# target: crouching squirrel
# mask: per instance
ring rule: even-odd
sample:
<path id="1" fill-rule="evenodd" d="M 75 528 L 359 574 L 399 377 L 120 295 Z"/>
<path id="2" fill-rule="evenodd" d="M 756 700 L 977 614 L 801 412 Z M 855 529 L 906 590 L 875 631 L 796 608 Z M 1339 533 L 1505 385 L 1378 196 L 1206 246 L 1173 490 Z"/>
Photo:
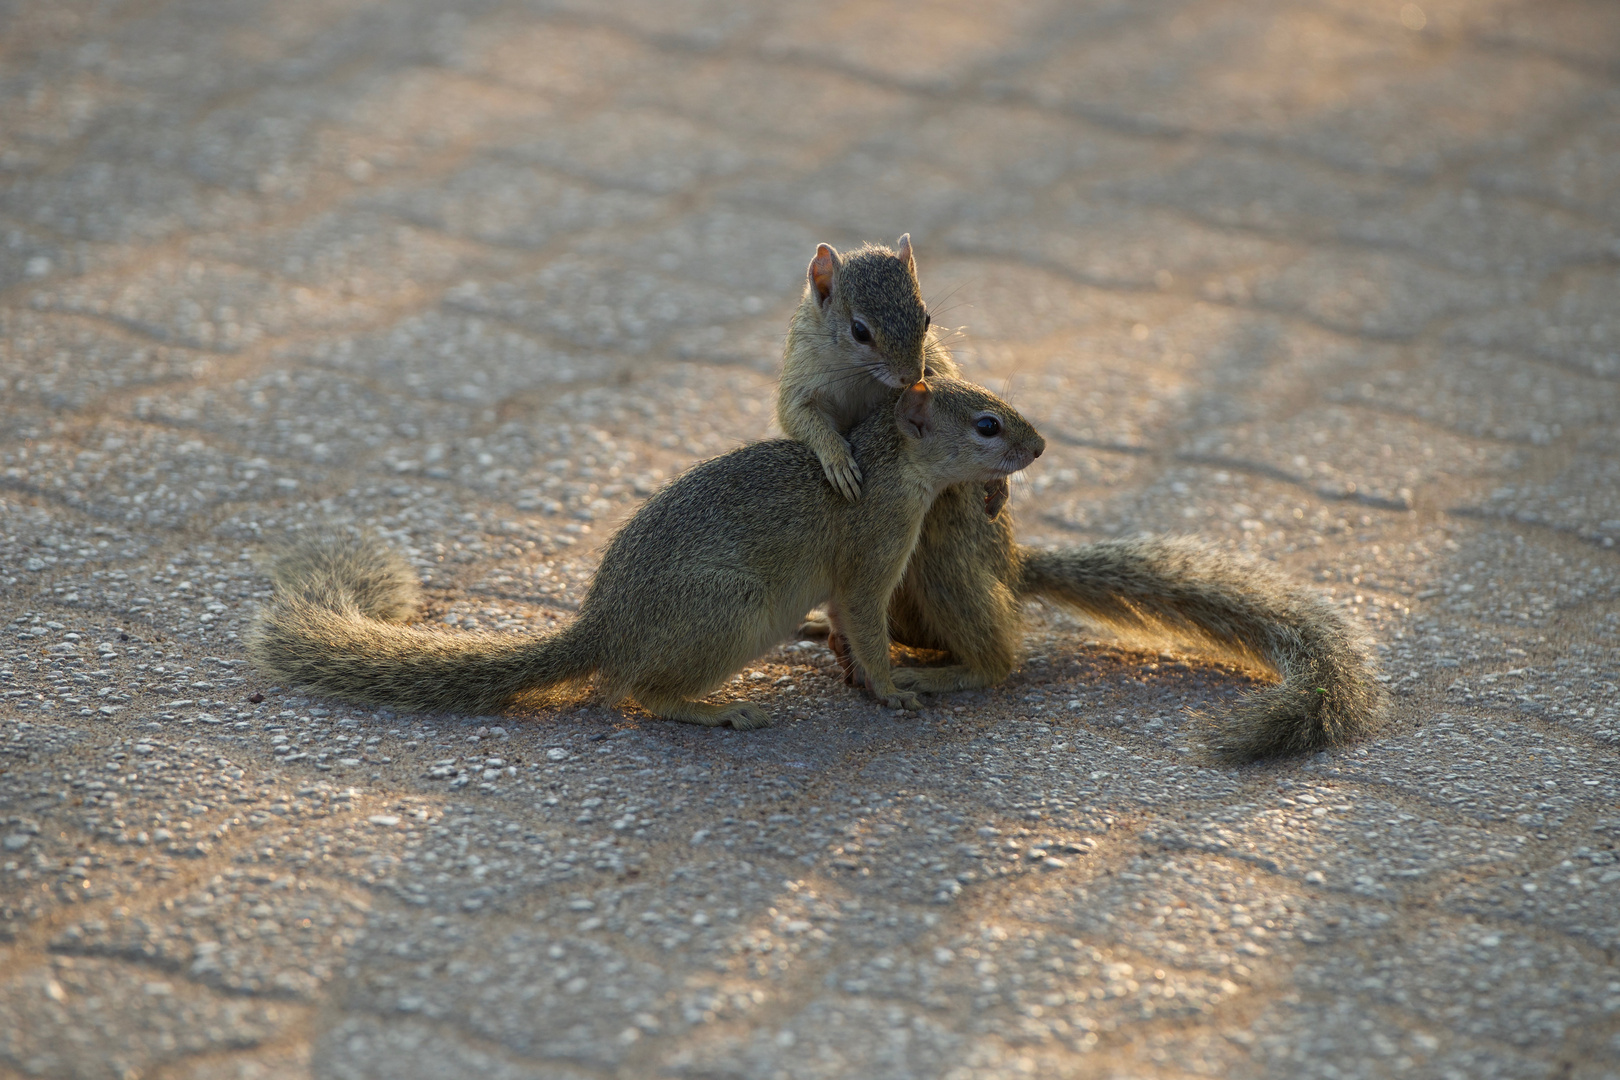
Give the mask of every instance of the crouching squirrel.
<path id="1" fill-rule="evenodd" d="M 1024 602 L 1035 597 L 1061 604 L 1100 623 L 1133 633 L 1150 632 L 1260 662 L 1280 676 L 1279 684 L 1253 692 L 1226 714 L 1203 719 L 1203 738 L 1218 756 L 1239 760 L 1345 744 L 1371 734 L 1383 719 L 1385 702 L 1369 640 L 1360 625 L 1332 604 L 1272 570 L 1187 537 L 1114 540 L 1050 551 L 1019 545 L 993 491 L 983 485 L 959 484 L 941 493 L 926 516 L 918 544 L 889 608 L 890 633 L 901 644 L 948 652 L 952 666 L 896 669 L 893 680 L 904 690 L 942 692 L 994 685 L 1012 672 L 1022 640 Z M 910 235 L 901 237 L 897 250 L 869 246 L 844 256 L 823 243 L 810 263 L 804 295 L 789 328 L 777 412 L 784 431 L 814 449 L 830 482 L 847 495 L 859 495 L 859 477 L 840 433 L 859 423 L 900 372 L 908 377 L 920 366 L 947 378 L 960 374 L 948 350 L 935 338 L 917 279 Z M 812 619 L 803 632 L 826 632 L 826 623 Z"/>
<path id="2" fill-rule="evenodd" d="M 248 648 L 266 674 L 337 699 L 404 710 L 480 713 L 501 708 L 526 693 L 562 688 L 594 676 L 609 699 L 631 698 L 657 716 L 700 724 L 753 728 L 769 724 L 769 714 L 751 702 L 712 704 L 696 700 L 793 632 L 808 607 L 824 603 L 861 679 L 887 707 L 918 709 L 916 693 L 896 687 L 891 676 L 886 614 L 932 501 L 951 485 L 981 486 L 1027 466 L 1045 448 L 1042 438 L 1016 411 L 988 391 L 950 378 L 886 393 L 850 431 L 848 444 L 866 485 L 862 499 L 852 503 L 829 488 L 816 455 L 802 443 L 783 439 L 756 443 L 694 467 L 646 502 L 609 542 L 576 619 L 560 632 L 542 637 L 467 632 L 402 624 L 420 605 L 416 578 L 400 556 L 376 542 L 323 540 L 295 545 L 271 567 L 277 591 L 255 626 Z"/>

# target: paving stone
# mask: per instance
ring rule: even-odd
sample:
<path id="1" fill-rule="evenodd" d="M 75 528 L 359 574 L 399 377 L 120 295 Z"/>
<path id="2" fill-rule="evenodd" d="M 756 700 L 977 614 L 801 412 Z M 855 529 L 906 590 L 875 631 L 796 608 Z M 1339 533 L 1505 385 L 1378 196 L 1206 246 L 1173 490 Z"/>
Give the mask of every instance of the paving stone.
<path id="1" fill-rule="evenodd" d="M 439 1026 L 417 1022 L 356 1017 L 346 1020 L 326 1031 L 316 1052 L 317 1076 L 334 1080 L 360 1080 L 388 1078 L 428 1080 L 449 1075 L 476 1075 L 499 1080 L 578 1080 L 591 1074 L 562 1064 L 514 1061 L 477 1043 L 445 1034 Z"/>
<path id="2" fill-rule="evenodd" d="M 0 354 L 7 392 L 17 400 L 32 400 L 52 410 L 81 411 L 114 394 L 169 383 L 203 378 L 215 370 L 215 359 L 206 352 L 145 341 L 96 321 L 50 316 L 27 310 L 9 317 Z"/>
<path id="3" fill-rule="evenodd" d="M 1374 781 L 1412 794 L 1425 801 L 1487 822 L 1512 822 L 1532 832 L 1559 826 L 1595 792 L 1599 796 L 1620 784 L 1620 774 L 1612 760 L 1594 758 L 1559 732 L 1545 734 L 1522 725 L 1509 726 L 1447 713 L 1413 736 L 1388 740 L 1364 756 L 1357 754 L 1341 763 L 1315 766 L 1326 775 Z M 1483 778 L 1491 764 L 1508 760 L 1515 765 L 1513 778 Z M 1445 765 L 1438 756 L 1445 751 Z"/>
<path id="4" fill-rule="evenodd" d="M 1620 468 L 1611 452 L 1599 450 L 1576 455 L 1569 469 L 1540 483 L 1520 487 L 1506 486 L 1492 490 L 1487 501 L 1474 512 L 1501 516 L 1516 522 L 1566 531 L 1603 548 L 1613 548 L 1620 539 L 1620 497 L 1616 496 L 1616 481 L 1620 481 Z"/>
<path id="5" fill-rule="evenodd" d="M 64 957 L 31 971 L 17 973 L 8 979 L 4 1005 L 5 1033 L 0 1039 L 0 1060 L 24 1074 L 118 1078 L 197 1053 L 246 1052 L 276 1037 L 284 1028 L 302 1019 L 301 1008 L 229 997 L 100 961 Z"/>
<path id="6" fill-rule="evenodd" d="M 970 76 L 974 69 L 1003 55 L 1028 49 L 1028 42 L 1043 30 L 1057 8 L 1046 0 L 1020 0 L 1002 7 L 994 24 L 986 25 L 968 4 L 947 4 L 924 20 L 915 19 L 915 11 L 900 3 L 842 4 L 827 12 L 795 12 L 778 21 L 764 37 L 764 48 L 773 52 L 822 57 L 887 82 L 946 88 Z M 911 44 L 903 50 L 884 49 L 879 43 L 904 37 Z"/>
<path id="7" fill-rule="evenodd" d="M 670 39 L 681 45 L 703 49 L 714 49 L 738 38 L 760 25 L 763 16 L 748 3 L 737 0 L 678 0 L 672 4 L 656 0 L 611 0 L 606 5 L 584 0 L 564 0 L 554 7 L 575 14 L 581 13 L 652 39 Z"/>
<path id="8" fill-rule="evenodd" d="M 1445 350 L 1423 363 L 1424 394 L 1417 400 L 1410 391 L 1416 372 L 1402 362 L 1381 370 L 1368 370 L 1361 378 L 1348 380 L 1332 395 L 1340 400 L 1366 402 L 1384 410 L 1407 414 L 1471 435 L 1542 446 L 1563 435 L 1564 431 L 1601 430 L 1601 422 L 1620 402 L 1620 388 L 1615 382 L 1532 362 L 1509 353 L 1473 349 Z"/>
<path id="9" fill-rule="evenodd" d="M 1504 64 L 1491 49 L 1462 43 L 1443 63 L 1429 50 L 1432 39 L 1458 39 L 1437 25 L 1429 37 L 1404 25 L 1394 8 L 1371 14 L 1277 4 L 1252 5 L 1238 15 L 1220 3 L 1173 4 L 1170 19 L 1153 23 L 1121 19 L 1097 33 L 1079 35 L 1012 82 L 1040 103 L 1073 108 L 1118 124 L 1154 131 L 1217 133 L 1300 151 L 1338 166 L 1357 170 L 1392 169 L 1423 177 L 1468 154 L 1517 150 L 1537 123 L 1560 119 L 1567 109 L 1603 88 L 1602 80 L 1543 53 L 1524 51 Z M 1399 103 L 1420 99 L 1432 103 L 1422 118 L 1412 121 Z"/>
<path id="10" fill-rule="evenodd" d="M 367 199 L 413 222 L 493 245 L 542 248 L 555 237 L 594 228 L 608 228 L 647 220 L 669 210 L 666 201 L 637 192 L 602 188 L 538 171 L 533 165 L 498 159 L 478 162 L 448 178 L 435 178 L 430 185 L 379 191 Z"/>
<path id="11" fill-rule="evenodd" d="M 1253 863 L 1296 880 L 1358 895 L 1395 899 L 1412 886 L 1469 868 L 1519 861 L 1530 838 L 1522 834 L 1497 834 L 1480 828 L 1458 827 L 1442 817 L 1414 815 L 1398 804 L 1376 798 L 1356 788 L 1327 786 L 1279 793 L 1272 806 L 1231 807 L 1205 819 L 1187 818 L 1155 828 L 1151 836 L 1165 846 L 1213 853 Z M 1305 941 L 1318 942 L 1336 934 L 1320 922 L 1302 931 Z M 1387 848 L 1390 840 L 1396 841 L 1396 856 Z"/>
<path id="12" fill-rule="evenodd" d="M 1507 155 L 1475 165 L 1469 175 L 1483 188 L 1551 199 L 1577 210 L 1593 214 L 1613 224 L 1620 208 L 1606 177 L 1613 174 L 1616 125 L 1611 110 L 1604 107 L 1612 94 L 1593 103 L 1589 118 L 1577 122 L 1559 134 L 1545 152 L 1532 155 Z"/>
<path id="13" fill-rule="evenodd" d="M 1615 325 L 1614 302 L 1617 286 L 1611 273 L 1583 268 L 1570 272 L 1555 304 L 1535 305 L 1513 304 L 1451 328 L 1446 338 L 1461 344 L 1509 349 L 1567 366 L 1577 372 L 1612 381 L 1620 369 L 1620 328 Z"/>
<path id="14" fill-rule="evenodd" d="M 47 441 L 8 448 L 1 460 L 7 480 L 18 487 L 43 493 L 108 522 L 140 522 L 175 529 L 199 511 L 232 498 L 271 499 L 297 489 L 302 481 L 286 467 L 272 469 L 262 459 L 231 452 L 182 431 L 110 420 L 82 431 L 74 442 Z"/>
<path id="15" fill-rule="evenodd" d="M 1146 289 L 1168 280 L 1197 282 L 1210 300 L 1247 299 L 1252 293 L 1251 279 L 1242 275 L 1264 266 L 1276 267 L 1300 257 L 1300 248 L 1253 234 L 1206 227 L 1169 212 L 1082 198 L 1058 188 L 1034 200 L 1037 213 L 997 214 L 951 226 L 944 237 L 954 250 L 966 253 L 1017 258 L 1051 266 L 1088 283 L 1108 288 Z M 1039 226 L 1030 218 L 1054 218 L 1062 227 Z"/>
<path id="16" fill-rule="evenodd" d="M 1498 1041 L 1522 1050 L 1566 1040 L 1577 1028 L 1607 1019 L 1620 1005 L 1599 972 L 1603 966 L 1586 957 L 1578 948 L 1564 941 L 1544 942 L 1535 936 L 1472 921 L 1414 920 L 1412 925 L 1384 934 L 1378 946 L 1326 955 L 1300 973 L 1301 984 L 1319 994 L 1330 994 L 1346 984 L 1357 985 L 1374 1000 L 1412 1013 L 1429 1024 Z M 1464 982 L 1456 976 L 1465 969 L 1473 977 Z"/>
<path id="17" fill-rule="evenodd" d="M 1405 510 L 1446 482 L 1496 474 L 1505 464 L 1499 447 L 1456 436 L 1439 436 L 1416 421 L 1330 405 L 1281 422 L 1234 425 L 1187 439 L 1184 456 L 1239 468 L 1248 468 L 1294 482 L 1326 498 L 1351 498 L 1367 504 Z M 1368 444 L 1380 447 L 1379 455 L 1369 461 L 1364 450 L 1352 456 L 1340 453 L 1351 428 Z"/>
<path id="18" fill-rule="evenodd" d="M 628 106 L 675 110 L 770 148 L 781 169 L 817 170 L 847 145 L 860 142 L 875 127 L 909 120 L 921 107 L 915 96 L 830 67 L 811 56 L 794 61 L 774 56 L 733 56 L 714 58 L 686 53 L 671 55 L 648 51 L 638 59 L 616 99 Z M 770 185 L 762 185 L 760 192 L 773 191 Z"/>
<path id="19" fill-rule="evenodd" d="M 1496 273 L 1534 277 L 1607 257 L 1617 239 L 1581 216 L 1552 214 L 1536 202 L 1484 197 L 1472 190 L 1432 192 L 1414 204 L 1412 196 L 1367 179 L 1347 179 L 1337 170 L 1257 152 L 1229 156 L 1199 155 L 1180 170 L 1155 181 L 1123 180 L 1102 189 L 1141 200 L 1172 205 L 1204 220 L 1281 236 L 1316 235 L 1323 241 L 1410 253 L 1449 269 L 1479 274 Z"/>
<path id="20" fill-rule="evenodd" d="M 164 901 L 164 916 L 114 915 L 109 921 L 94 920 L 69 926 L 51 943 L 54 952 L 131 959 L 229 991 L 308 1000 L 332 977 L 333 968 L 364 923 L 365 902 L 326 886 L 293 876 L 247 875 L 237 872 L 228 877 L 218 876 L 204 887 Z"/>
<path id="21" fill-rule="evenodd" d="M 761 147 L 742 143 L 714 127 L 652 109 L 599 112 L 579 124 L 514 148 L 511 152 L 520 160 L 551 166 L 596 182 L 660 196 L 693 190 L 698 184 L 761 164 Z"/>
<path id="22" fill-rule="evenodd" d="M 1569 857 L 1527 873 L 1489 875 L 1460 884 L 1446 899 L 1449 905 L 1481 916 L 1513 918 L 1532 925 L 1552 926 L 1604 949 L 1613 948 L 1616 934 L 1605 912 L 1612 910 L 1617 882 L 1615 844 L 1616 822 L 1611 819 L 1592 826 L 1587 842 L 1567 853 Z"/>

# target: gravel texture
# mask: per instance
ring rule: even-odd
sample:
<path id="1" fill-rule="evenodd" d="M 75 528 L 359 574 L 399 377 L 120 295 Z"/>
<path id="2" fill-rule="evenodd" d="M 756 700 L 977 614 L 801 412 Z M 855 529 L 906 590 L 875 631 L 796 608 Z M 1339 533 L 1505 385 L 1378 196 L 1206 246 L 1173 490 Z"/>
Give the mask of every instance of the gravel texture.
<path id="1" fill-rule="evenodd" d="M 0 1077 L 185 1080 L 1162 1077 L 1615 1079 L 1620 1060 L 1620 14 L 1609 0 L 1324 0 L 785 4 L 669 0 L 55 0 L 0 6 Z M 928 297 L 970 376 L 1010 395 L 1050 440 L 1013 495 L 1024 536 L 1055 545 L 1146 531 L 1195 533 L 1276 564 L 1365 617 L 1378 639 L 1397 713 L 1386 738 L 1337 753 L 1237 769 L 1212 767 L 1191 740 L 1187 713 L 1229 703 L 1254 676 L 1167 643 L 1109 642 L 1062 612 L 1034 610 L 1024 662 L 1005 685 L 895 716 L 844 687 L 820 644 L 785 643 L 729 686 L 776 716 L 762 732 L 693 729 L 592 702 L 485 717 L 392 715 L 309 699 L 254 674 L 239 640 L 266 590 L 264 543 L 303 528 L 367 525 L 400 547 L 426 579 L 433 622 L 537 633 L 571 618 L 605 537 L 644 498 L 692 462 L 771 433 L 779 343 L 815 242 L 888 241 L 912 232 Z"/>

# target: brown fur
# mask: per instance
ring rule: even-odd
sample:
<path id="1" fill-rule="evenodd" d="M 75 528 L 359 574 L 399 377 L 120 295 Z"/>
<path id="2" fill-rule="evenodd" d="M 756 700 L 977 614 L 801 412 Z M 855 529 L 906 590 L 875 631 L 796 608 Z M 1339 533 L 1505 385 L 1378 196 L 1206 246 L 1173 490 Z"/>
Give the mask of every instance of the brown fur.
<path id="1" fill-rule="evenodd" d="M 421 603 L 421 589 L 416 573 L 403 557 L 374 543 L 321 536 L 271 549 L 269 571 L 274 587 L 284 596 L 298 596 L 317 604 L 349 604 L 364 616 L 384 621 L 404 621 L 417 612 Z"/>
<path id="2" fill-rule="evenodd" d="M 1052 552 L 1017 546 L 1021 592 L 1064 604 L 1101 623 L 1129 632 L 1148 631 L 1260 662 L 1281 676 L 1280 684 L 1251 693 L 1226 715 L 1199 719 L 1205 741 L 1218 756 L 1233 760 L 1302 752 L 1352 742 L 1375 733 L 1386 706 L 1369 637 L 1361 625 L 1318 594 L 1298 587 L 1272 568 L 1225 553 L 1190 538 L 1141 538 L 1106 541 Z"/>
<path id="3" fill-rule="evenodd" d="M 1267 568 L 1191 539 L 1159 538 L 1108 541 L 1047 552 L 1017 544 L 1008 512 L 986 517 L 986 488 L 959 484 L 939 495 L 923 524 L 920 539 L 890 607 L 890 632 L 898 643 L 946 651 L 956 663 L 946 667 L 896 669 L 896 685 L 921 692 L 943 692 L 996 685 L 1016 666 L 1024 630 L 1024 602 L 1032 597 L 1057 602 L 1116 630 L 1160 635 L 1258 662 L 1279 675 L 1281 684 L 1254 693 L 1225 715 L 1200 720 L 1203 736 L 1215 755 L 1240 760 L 1346 744 L 1376 732 L 1387 708 L 1371 646 L 1362 627 L 1334 605 Z M 805 401 L 814 401 L 823 426 L 864 415 L 865 401 L 882 385 L 869 376 L 864 383 L 850 374 L 848 335 L 800 332 L 800 325 L 836 324 L 846 310 L 859 310 L 883 324 L 918 326 L 923 308 L 908 242 L 904 259 L 884 248 L 866 248 L 849 259 L 869 264 L 859 280 L 846 280 L 834 295 L 845 306 L 822 318 L 812 282 L 790 332 L 777 408 L 785 430 L 799 438 L 806 429 L 824 464 L 827 435 L 813 424 L 788 425 L 790 417 L 805 417 Z M 944 346 L 930 338 L 894 355 L 926 357 L 927 366 L 946 376 L 957 376 L 957 367 Z M 826 623 L 812 620 L 801 631 L 824 631 Z"/>
<path id="4" fill-rule="evenodd" d="M 809 267 L 804 295 L 790 322 L 776 412 L 784 434 L 814 449 L 830 484 L 852 501 L 860 496 L 862 473 L 844 436 L 873 409 L 888 399 L 891 390 L 911 385 L 931 374 L 955 376 L 955 364 L 934 336 L 918 285 L 908 236 L 902 236 L 897 251 L 869 245 L 843 257 L 829 245 L 821 244 Z M 866 345 L 852 337 L 852 324 L 859 318 L 873 339 Z"/>
<path id="5" fill-rule="evenodd" d="M 891 681 L 885 613 L 935 495 L 953 483 L 977 484 L 1025 467 L 1045 444 L 1013 409 L 983 389 L 951 379 L 889 395 L 893 406 L 874 410 L 851 434 L 851 444 L 866 470 L 867 495 L 853 505 L 827 487 L 814 453 L 795 441 L 776 440 L 753 444 L 695 467 L 642 506 L 610 542 L 575 622 L 554 635 L 538 638 L 402 625 L 397 620 L 416 607 L 416 581 L 398 557 L 373 541 L 321 541 L 294 546 L 273 568 L 278 594 L 262 615 L 249 645 L 252 656 L 267 673 L 332 698 L 408 710 L 486 713 L 525 695 L 595 677 L 610 699 L 630 697 L 658 716 L 700 724 L 755 728 L 770 722 L 764 710 L 750 703 L 709 704 L 696 700 L 790 633 L 807 607 L 824 602 L 839 613 L 837 629 L 876 697 L 890 707 L 917 708 L 918 698 Z M 1000 436 L 986 439 L 972 425 L 988 411 L 1003 422 Z"/>

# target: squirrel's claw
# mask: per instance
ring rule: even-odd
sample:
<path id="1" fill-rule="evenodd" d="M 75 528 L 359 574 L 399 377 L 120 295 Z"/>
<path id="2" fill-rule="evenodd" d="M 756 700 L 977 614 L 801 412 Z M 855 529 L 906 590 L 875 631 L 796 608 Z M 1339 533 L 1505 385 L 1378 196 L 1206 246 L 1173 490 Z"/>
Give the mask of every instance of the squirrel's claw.
<path id="1" fill-rule="evenodd" d="M 917 694 L 907 691 L 897 690 L 888 694 L 878 695 L 881 702 L 886 708 L 910 711 L 919 711 L 922 707 L 922 703 Z"/>
<path id="2" fill-rule="evenodd" d="M 828 461 L 824 462 L 824 472 L 830 484 L 849 501 L 856 501 L 860 498 L 862 474 L 854 459 L 846 454 L 842 460 Z"/>

